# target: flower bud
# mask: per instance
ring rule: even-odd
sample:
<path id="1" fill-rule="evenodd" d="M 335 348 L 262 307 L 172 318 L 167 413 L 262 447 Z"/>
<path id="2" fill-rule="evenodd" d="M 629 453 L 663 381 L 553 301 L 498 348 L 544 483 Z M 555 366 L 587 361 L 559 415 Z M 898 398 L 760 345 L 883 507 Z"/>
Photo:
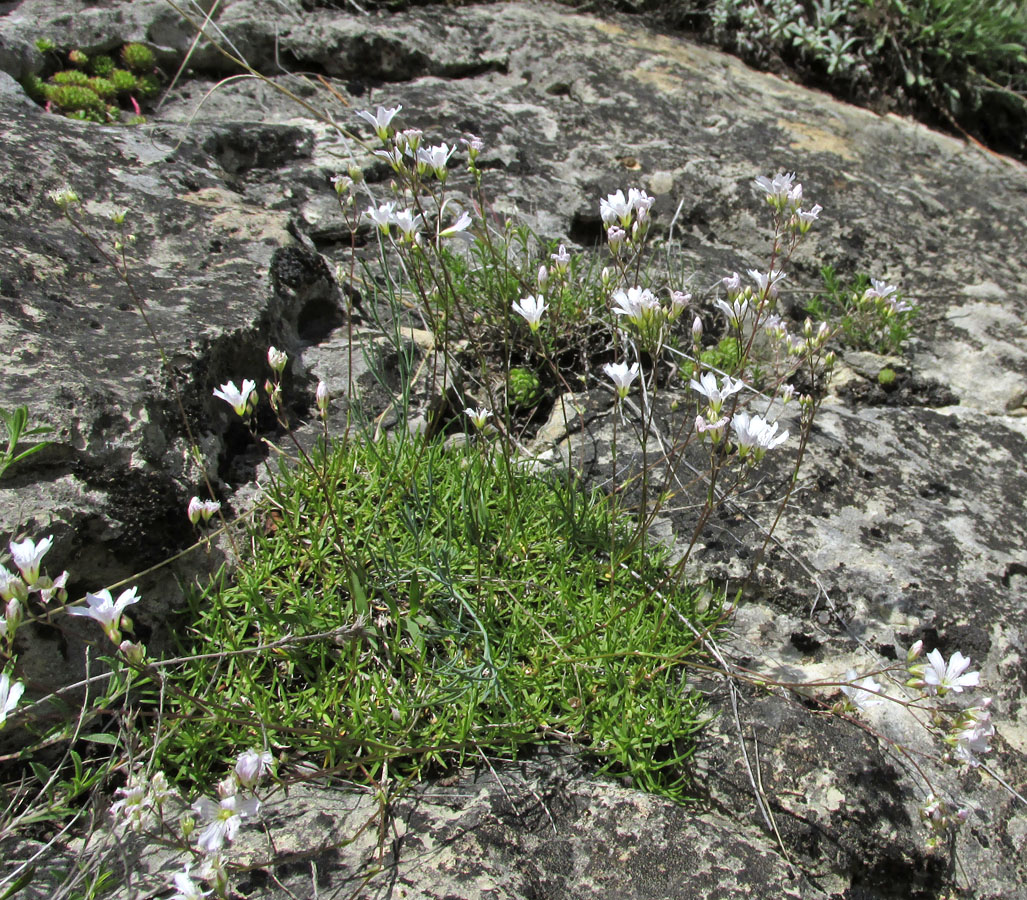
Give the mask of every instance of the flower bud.
<path id="1" fill-rule="evenodd" d="M 353 163 L 348 169 L 347 173 L 354 183 L 357 184 L 362 183 L 364 179 L 364 173 L 362 168 Z"/>
<path id="2" fill-rule="evenodd" d="M 119 649 L 129 663 L 136 665 L 141 665 L 145 658 L 146 653 L 145 646 L 141 643 L 134 643 L 124 639 L 119 646 Z"/>
<path id="3" fill-rule="evenodd" d="M 315 396 L 316 404 L 321 415 L 326 416 L 330 401 L 330 397 L 327 386 L 324 381 L 319 381 L 316 389 Z"/>
<path id="4" fill-rule="evenodd" d="M 703 331 L 703 325 L 700 317 L 697 315 L 694 319 L 692 326 L 692 333 L 694 341 L 698 341 L 701 339 Z"/>
<path id="5" fill-rule="evenodd" d="M 288 361 L 288 355 L 283 351 L 279 350 L 273 346 L 270 346 L 267 352 L 267 357 L 270 368 L 278 375 L 282 373 Z"/>
<path id="6" fill-rule="evenodd" d="M 545 265 L 540 265 L 537 276 L 537 283 L 540 289 L 544 289 L 545 288 L 549 278 L 549 271 Z"/>
<path id="7" fill-rule="evenodd" d="M 923 651 L 923 640 L 918 640 L 908 649 L 906 658 L 907 664 L 911 663 L 921 656 Z"/>
<path id="8" fill-rule="evenodd" d="M 13 597 L 6 605 L 5 612 L 5 616 L 8 632 L 12 637 L 23 617 L 22 605 L 20 601 L 17 597 Z"/>

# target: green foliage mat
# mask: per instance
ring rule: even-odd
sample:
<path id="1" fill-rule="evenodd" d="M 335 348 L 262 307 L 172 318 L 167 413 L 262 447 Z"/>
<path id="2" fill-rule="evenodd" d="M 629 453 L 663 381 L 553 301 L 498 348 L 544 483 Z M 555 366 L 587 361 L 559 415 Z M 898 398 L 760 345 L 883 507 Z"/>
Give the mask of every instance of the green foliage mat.
<path id="1" fill-rule="evenodd" d="M 415 776 L 482 755 L 511 757 L 547 739 L 580 745 L 609 771 L 628 774 L 638 786 L 679 797 L 687 787 L 687 760 L 701 722 L 702 700 L 688 684 L 686 664 L 699 658 L 698 637 L 719 618 L 719 601 L 708 590 L 680 589 L 669 579 L 664 550 L 631 543 L 636 531 L 605 495 L 513 467 L 485 441 L 457 449 L 412 439 L 350 442 L 318 457 L 319 478 L 308 469 L 281 472 L 261 511 L 263 521 L 251 537 L 253 554 L 233 575 L 193 598 L 185 635 L 188 652 L 204 656 L 169 679 L 165 695 L 166 732 L 156 752 L 169 773 L 209 782 L 241 749 L 266 745 L 287 757 L 309 759 L 357 778 L 378 779 L 384 770 Z"/>

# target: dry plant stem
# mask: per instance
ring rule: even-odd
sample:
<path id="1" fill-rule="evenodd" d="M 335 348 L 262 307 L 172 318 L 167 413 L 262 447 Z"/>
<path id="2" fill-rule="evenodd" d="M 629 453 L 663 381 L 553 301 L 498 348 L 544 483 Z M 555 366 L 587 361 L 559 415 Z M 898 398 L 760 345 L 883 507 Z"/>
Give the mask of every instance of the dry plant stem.
<path id="1" fill-rule="evenodd" d="M 178 380 L 173 368 L 170 364 L 162 342 L 147 314 L 144 301 L 138 293 L 129 275 L 129 268 L 122 240 L 121 265 L 107 251 L 99 242 L 70 212 L 70 208 L 66 208 L 62 211 L 69 222 L 94 248 L 117 275 L 125 286 L 151 337 L 160 357 L 163 369 L 167 373 L 181 420 L 190 444 L 190 451 L 201 472 L 210 497 L 215 497 L 216 493 L 203 464 L 198 443 L 186 413 Z M 227 528 L 228 524 L 219 507 L 218 513 L 236 558 L 241 558 L 234 536 Z"/>

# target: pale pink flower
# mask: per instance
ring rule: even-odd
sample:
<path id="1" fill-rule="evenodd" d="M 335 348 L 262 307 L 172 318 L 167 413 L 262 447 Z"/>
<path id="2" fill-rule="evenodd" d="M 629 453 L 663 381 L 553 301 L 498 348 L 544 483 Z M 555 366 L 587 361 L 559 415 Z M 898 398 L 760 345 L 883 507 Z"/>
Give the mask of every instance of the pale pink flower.
<path id="1" fill-rule="evenodd" d="M 243 798 L 239 794 L 223 798 L 217 803 L 207 798 L 202 798 L 192 805 L 192 811 L 211 822 L 198 838 L 197 846 L 203 853 L 212 853 L 221 849 L 225 843 L 233 841 L 244 818 L 256 816 L 260 806 L 260 801 L 253 797 Z"/>
<path id="2" fill-rule="evenodd" d="M 251 748 L 244 752 L 238 757 L 234 770 L 235 776 L 241 786 L 251 789 L 272 769 L 273 755 L 268 751 L 261 752 Z"/>
<path id="3" fill-rule="evenodd" d="M 965 687 L 974 687 L 979 684 L 980 672 L 967 672 L 971 659 L 962 655 L 958 649 L 952 656 L 947 665 L 939 650 L 935 649 L 926 655 L 928 664 L 924 669 L 924 680 L 929 690 L 936 691 L 939 696 L 943 696 L 949 691 L 960 694 Z"/>

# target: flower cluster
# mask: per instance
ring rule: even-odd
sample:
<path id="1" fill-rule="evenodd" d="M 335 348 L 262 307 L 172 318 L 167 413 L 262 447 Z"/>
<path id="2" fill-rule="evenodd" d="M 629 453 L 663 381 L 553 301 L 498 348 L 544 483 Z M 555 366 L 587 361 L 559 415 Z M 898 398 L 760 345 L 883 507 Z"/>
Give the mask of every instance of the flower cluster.
<path id="1" fill-rule="evenodd" d="M 768 450 L 773 449 L 786 441 L 789 435 L 788 430 L 777 434 L 779 424 L 769 422 L 760 415 L 751 416 L 743 411 L 733 414 L 730 423 L 735 436 L 739 458 L 748 459 L 753 464 L 760 462 Z"/>
<path id="2" fill-rule="evenodd" d="M 768 422 L 764 417 L 737 410 L 728 415 L 723 415 L 723 408 L 726 401 L 744 388 L 745 383 L 725 375 L 720 383 L 713 372 L 704 372 L 699 379 L 690 379 L 690 386 L 706 399 L 706 410 L 695 419 L 696 431 L 703 436 L 708 436 L 718 444 L 729 424 L 733 433 L 739 459 L 746 460 L 752 465 L 760 462 L 768 450 L 776 448 L 787 440 L 789 434 L 787 430 L 778 434 L 779 424 Z"/>
<path id="3" fill-rule="evenodd" d="M 871 287 L 864 291 L 862 297 L 862 303 L 867 304 L 872 302 L 876 310 L 885 318 L 890 318 L 905 313 L 911 312 L 914 308 L 912 304 L 902 299 L 897 286 L 889 284 L 883 280 L 871 278 Z"/>
<path id="4" fill-rule="evenodd" d="M 69 576 L 66 570 L 54 580 L 41 572 L 42 557 L 52 548 L 53 540 L 52 534 L 37 543 L 28 537 L 20 542 L 12 541 L 8 544 L 12 560 L 19 573 L 12 572 L 0 564 L 0 599 L 5 605 L 0 623 L 0 636 L 9 642 L 13 640 L 14 634 L 23 617 L 23 608 L 31 595 L 36 595 L 45 606 L 55 599 L 62 603 L 67 601 L 66 585 Z"/>
<path id="5" fill-rule="evenodd" d="M 162 820 L 164 804 L 170 799 L 178 795 L 169 785 L 166 776 L 161 772 L 157 772 L 147 780 L 143 775 L 137 773 L 130 778 L 126 786 L 117 790 L 115 794 L 122 798 L 112 805 L 110 811 L 115 821 L 115 827 L 120 830 L 126 830 L 138 833 Z"/>
<path id="6" fill-rule="evenodd" d="M 620 189 L 600 201 L 600 215 L 607 228 L 607 237 L 612 252 L 617 253 L 624 244 L 634 245 L 640 243 L 647 232 L 650 220 L 650 211 L 655 199 L 642 190 L 634 188 L 630 188 L 626 197 Z"/>
<path id="7" fill-rule="evenodd" d="M 221 509 L 221 502 L 214 500 L 205 501 L 194 495 L 190 500 L 187 509 L 187 515 L 189 520 L 193 525 L 197 525 L 202 521 L 205 525 Z"/>
<path id="8" fill-rule="evenodd" d="M 398 230 L 401 243 L 411 246 L 419 246 L 422 240 L 421 233 L 426 226 L 423 216 L 408 209 L 399 209 L 395 200 L 377 206 L 369 205 L 362 215 L 363 220 L 377 227 L 384 235 L 389 236 L 393 227 Z M 469 240 L 470 236 L 467 230 L 472 223 L 470 215 L 464 210 L 452 224 L 444 228 L 440 224 L 437 235 L 437 239 L 452 239 Z"/>
<path id="9" fill-rule="evenodd" d="M 761 176 L 754 180 L 755 187 L 764 194 L 766 202 L 779 214 L 789 215 L 788 226 L 798 234 L 806 234 L 823 209 L 819 204 L 815 204 L 808 210 L 801 209 L 803 190 L 801 183 L 795 183 L 795 173 L 780 173 L 772 177 Z"/>
<path id="10" fill-rule="evenodd" d="M 233 841 L 244 821 L 257 816 L 261 805 L 259 799 L 252 794 L 258 785 L 273 769 L 273 758 L 270 752 L 249 749 L 238 756 L 231 774 L 218 785 L 219 796 L 217 800 L 204 797 L 193 803 L 181 824 L 183 837 L 189 841 L 198 829 L 198 822 L 204 826 L 196 837 L 196 850 L 201 856 L 199 869 L 193 874 L 192 866 L 196 858 L 182 871 L 173 876 L 176 900 L 196 900 L 214 893 L 225 897 L 228 887 L 225 850 L 227 844 Z M 126 785 L 115 793 L 120 797 L 110 808 L 116 830 L 139 833 L 153 826 L 165 827 L 166 821 L 166 806 L 169 800 L 179 797 L 160 771 L 147 778 L 141 773 L 132 774 Z M 209 891 L 201 888 L 203 882 L 210 886 Z"/>
<path id="11" fill-rule="evenodd" d="M 644 349 L 651 352 L 657 351 L 662 344 L 665 328 L 677 320 L 691 300 L 691 294 L 680 291 L 672 291 L 669 303 L 664 305 L 650 289 L 632 285 L 625 290 L 616 290 L 613 295 L 613 312 L 629 324 L 638 337 Z"/>

